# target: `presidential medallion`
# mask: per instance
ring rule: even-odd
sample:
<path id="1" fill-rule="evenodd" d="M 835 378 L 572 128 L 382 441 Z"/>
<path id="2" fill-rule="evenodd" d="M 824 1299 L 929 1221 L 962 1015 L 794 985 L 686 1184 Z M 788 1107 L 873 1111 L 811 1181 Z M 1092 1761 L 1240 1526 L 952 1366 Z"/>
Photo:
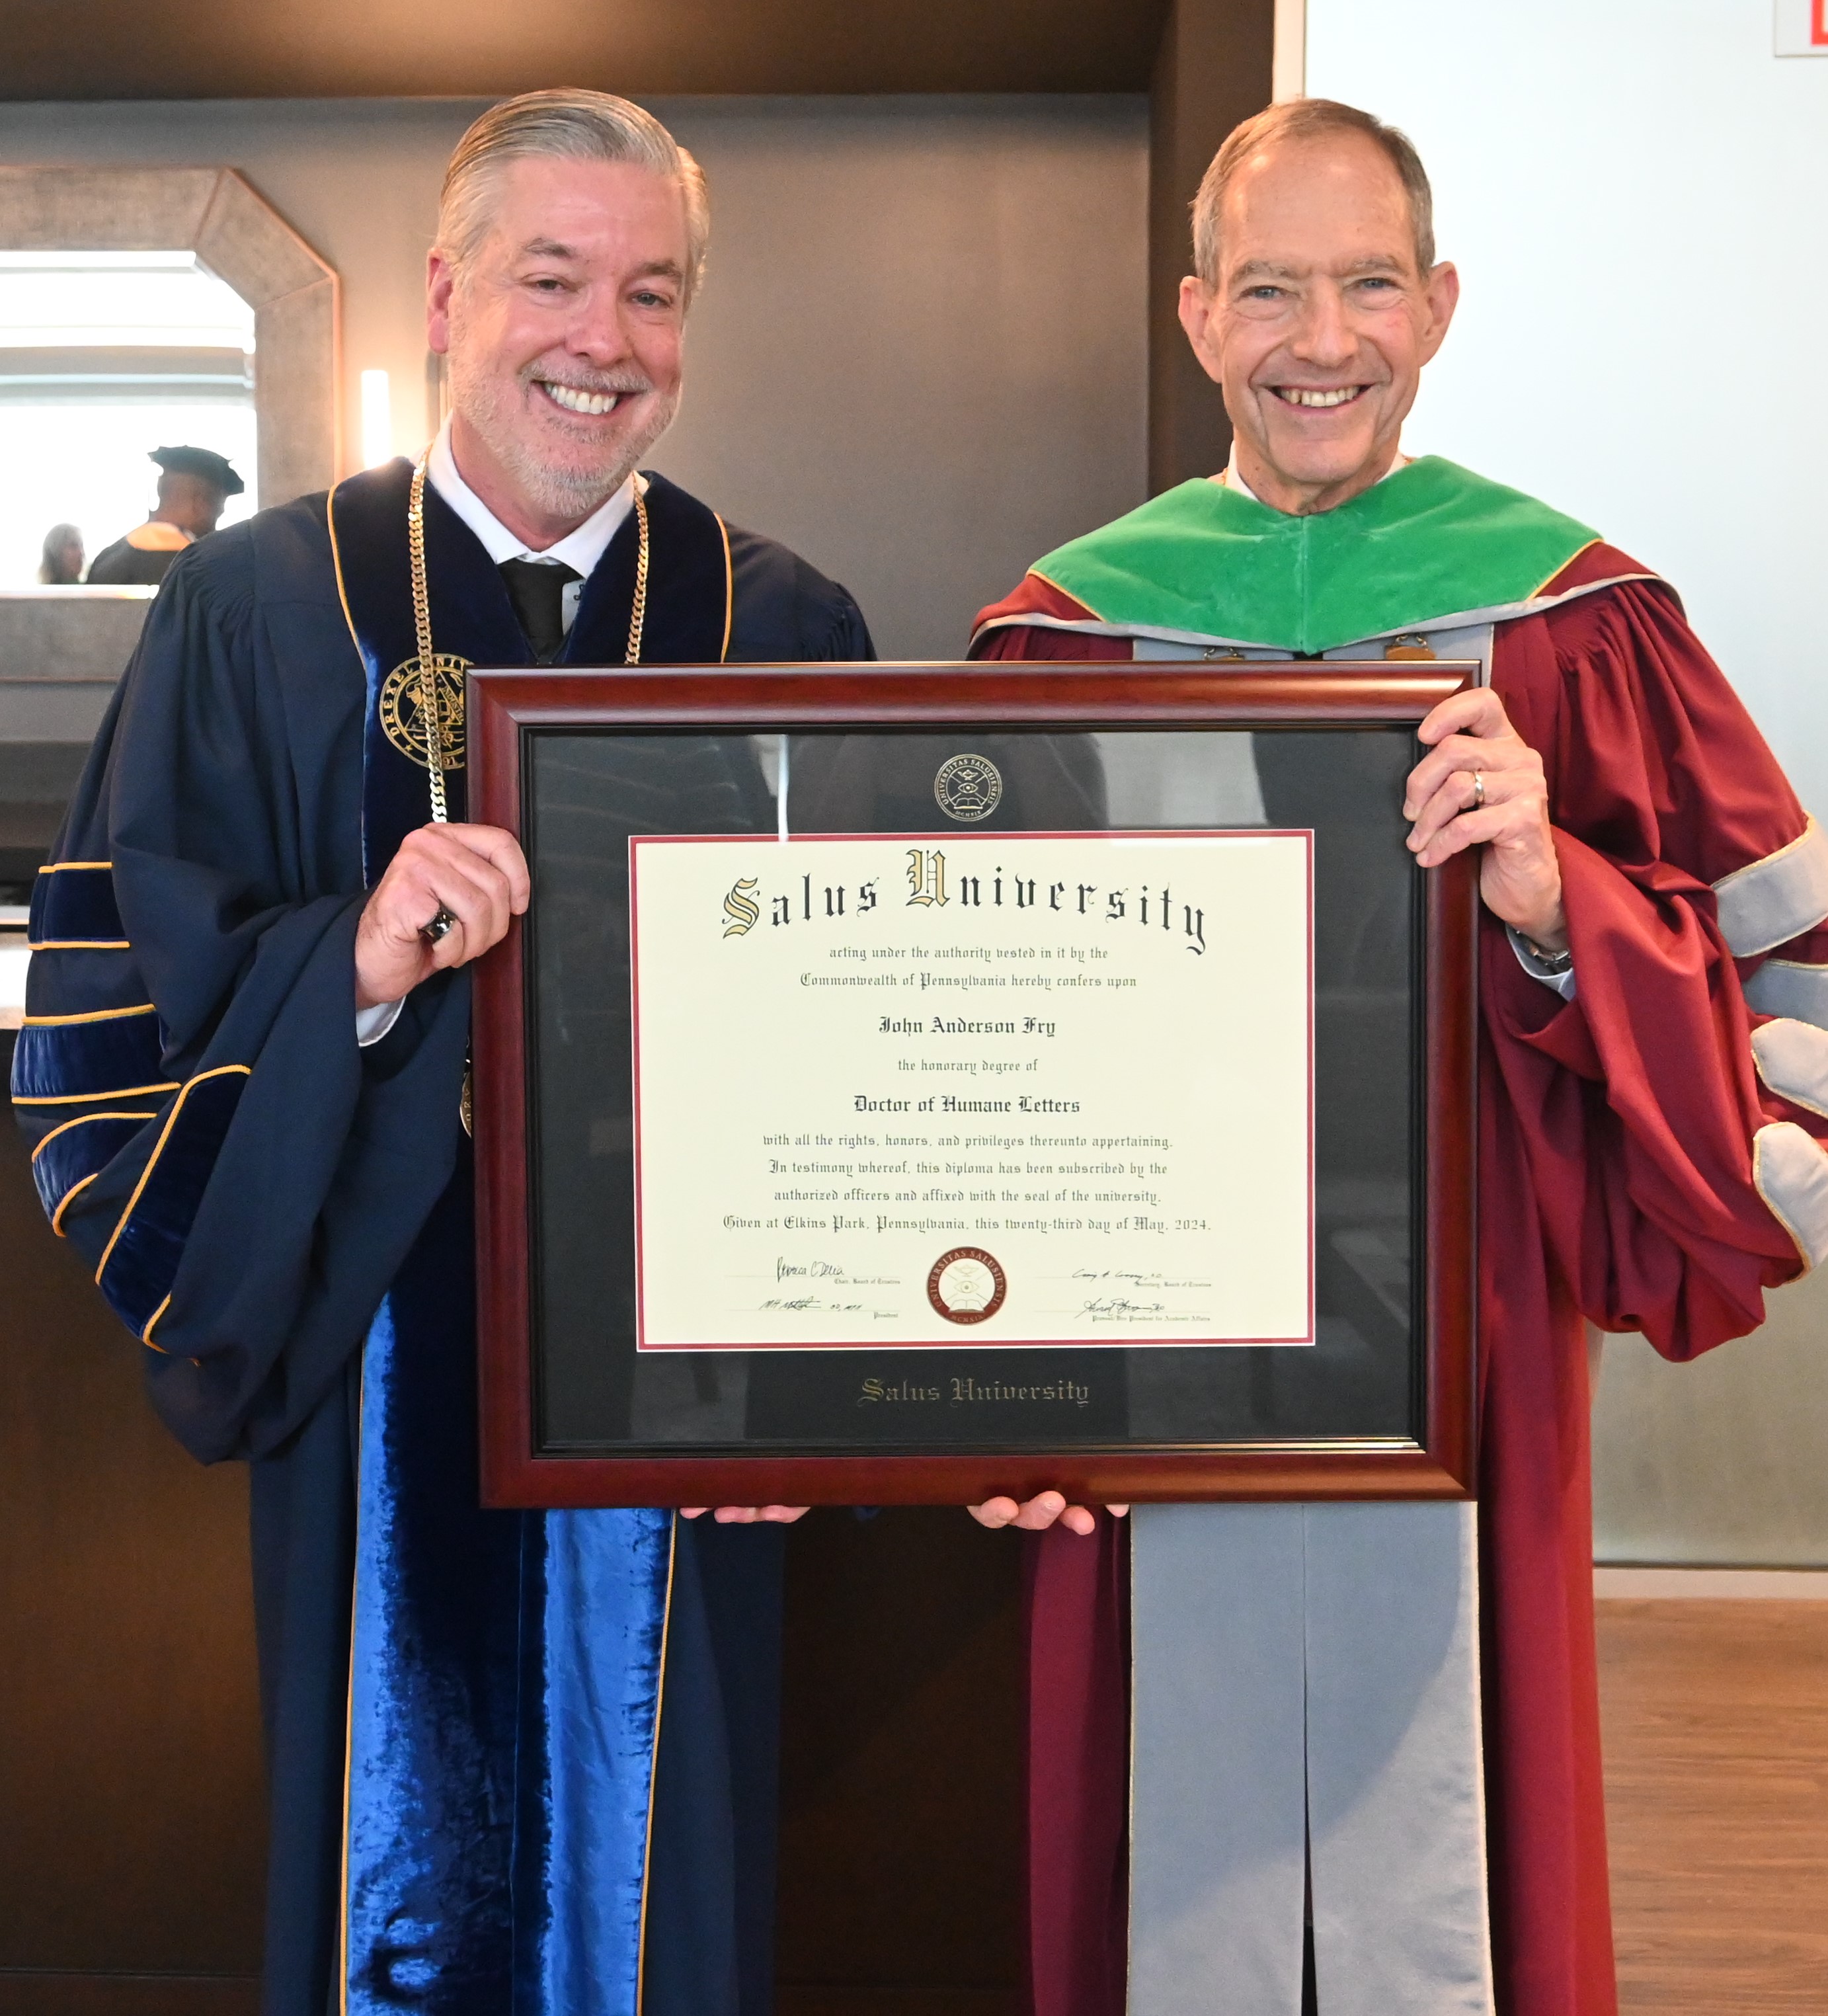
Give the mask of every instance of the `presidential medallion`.
<path id="1" fill-rule="evenodd" d="M 959 1247 L 942 1255 L 930 1269 L 926 1287 L 929 1300 L 936 1312 L 954 1323 L 973 1324 L 986 1321 L 998 1312 L 1006 1298 L 1007 1280 L 1002 1268 L 990 1253 L 977 1247 Z"/>
<path id="2" fill-rule="evenodd" d="M 1003 783 L 999 768 L 988 758 L 975 754 L 960 754 L 941 765 L 934 780 L 934 796 L 946 815 L 959 823 L 975 823 L 988 818 L 996 808 L 1002 797 Z"/>
<path id="3" fill-rule="evenodd" d="M 423 685 L 416 657 L 396 667 L 383 682 L 378 703 L 379 720 L 393 746 L 421 768 L 430 769 L 423 700 Z M 434 657 L 439 718 L 436 725 L 444 754 L 443 769 L 453 772 L 464 768 L 464 677 L 472 661 L 439 652 Z"/>

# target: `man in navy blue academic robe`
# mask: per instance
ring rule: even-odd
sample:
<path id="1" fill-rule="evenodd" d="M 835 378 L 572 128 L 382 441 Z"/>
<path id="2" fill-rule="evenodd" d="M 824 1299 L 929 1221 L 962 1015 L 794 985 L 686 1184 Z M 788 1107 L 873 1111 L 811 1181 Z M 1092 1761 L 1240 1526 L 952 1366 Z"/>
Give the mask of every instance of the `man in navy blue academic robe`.
<path id="1" fill-rule="evenodd" d="M 764 2016 L 769 2006 L 781 1526 L 639 1511 L 524 1514 L 476 1507 L 470 1154 L 463 1121 L 470 960 L 498 940 L 528 892 L 513 837 L 463 822 L 459 664 L 440 701 L 449 823 L 434 823 L 407 531 L 413 469 L 396 461 L 230 529 L 178 558 L 155 604 L 34 902 L 28 1020 L 16 1049 L 14 1093 L 52 1223 L 91 1259 L 103 1294 L 144 1344 L 153 1403 L 194 1455 L 250 1460 L 257 1602 L 274 1808 L 264 2016 L 414 2008 L 445 2016 Z M 423 470 L 424 549 L 434 657 L 484 665 L 855 659 L 873 655 L 862 616 L 843 589 L 636 465 L 675 409 L 683 317 L 704 253 L 703 180 L 656 121 L 621 99 L 538 93 L 486 113 L 454 157 L 430 272 L 430 336 L 449 358 L 454 409 Z M 689 738 L 656 756 L 671 817 L 700 832 L 774 830 L 772 796 L 754 765 Z"/>

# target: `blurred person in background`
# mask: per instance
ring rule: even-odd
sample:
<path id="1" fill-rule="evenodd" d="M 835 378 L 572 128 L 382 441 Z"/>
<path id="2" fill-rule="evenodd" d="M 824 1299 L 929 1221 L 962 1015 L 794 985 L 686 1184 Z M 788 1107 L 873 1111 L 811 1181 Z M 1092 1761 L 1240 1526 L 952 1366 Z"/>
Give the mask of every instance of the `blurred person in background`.
<path id="1" fill-rule="evenodd" d="M 85 556 L 85 545 L 80 528 L 71 523 L 61 523 L 52 527 L 45 537 L 38 573 L 39 583 L 49 585 L 74 585 L 81 581 Z"/>
<path id="2" fill-rule="evenodd" d="M 216 527 L 229 497 L 243 492 L 246 484 L 226 459 L 212 451 L 189 445 L 157 448 L 149 457 L 160 466 L 157 506 L 146 521 L 97 554 L 88 576 L 91 584 L 157 585 L 178 553 Z"/>

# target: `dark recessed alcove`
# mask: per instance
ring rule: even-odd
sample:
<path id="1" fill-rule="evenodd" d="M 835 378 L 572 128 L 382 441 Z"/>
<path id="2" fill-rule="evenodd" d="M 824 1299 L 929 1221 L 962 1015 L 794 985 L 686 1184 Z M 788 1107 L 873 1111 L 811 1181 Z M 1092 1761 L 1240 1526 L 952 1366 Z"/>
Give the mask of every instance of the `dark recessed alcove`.
<path id="1" fill-rule="evenodd" d="M 776 2016 L 1021 2016 L 1024 1999 L 1025 1722 L 1019 1536 L 984 1531 L 958 1509 L 889 1507 L 865 1520 L 846 1510 L 817 1509 L 792 1533 L 788 1550 Z"/>

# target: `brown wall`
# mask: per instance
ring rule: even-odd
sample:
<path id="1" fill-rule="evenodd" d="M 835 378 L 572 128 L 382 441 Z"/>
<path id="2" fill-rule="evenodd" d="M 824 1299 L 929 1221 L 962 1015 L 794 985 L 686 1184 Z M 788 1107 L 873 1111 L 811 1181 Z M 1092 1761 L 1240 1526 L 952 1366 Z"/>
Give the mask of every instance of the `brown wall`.
<path id="1" fill-rule="evenodd" d="M 900 1507 L 860 1521 L 846 1510 L 816 1510 L 790 1535 L 783 1697 L 777 2016 L 1025 2016 L 1024 1716 L 1019 1535 L 979 1529 L 958 1509 Z"/>
<path id="2" fill-rule="evenodd" d="M 153 16 L 134 0 L 60 0 L 57 6 L 9 9 L 0 99 L 504 94 L 563 83 L 625 93 L 1076 92 L 1140 88 L 1147 76 L 1165 0 L 444 0 L 433 15 L 421 0 L 164 0 Z"/>
<path id="3" fill-rule="evenodd" d="M 1229 451 L 1230 429 L 1217 387 L 1206 377 L 1179 329 L 1176 310 L 1179 281 L 1191 271 L 1190 206 L 1206 167 L 1232 128 L 1271 103 L 1274 8 L 1258 0 L 1173 0 L 1164 31 L 1152 85 L 1149 214 L 1149 487 L 1152 494 L 1224 467 Z"/>
<path id="4" fill-rule="evenodd" d="M 136 1344 L 106 1310 L 74 1249 L 51 1237 L 38 1202 L 23 1142 L 8 1117 L 0 1136 L 0 1697 L 6 1706 L 0 1766 L 0 2016 L 225 2016 L 253 2008 L 250 1982 L 259 1959 L 264 1805 L 245 1528 L 246 1475 L 237 1466 L 203 1471 L 173 1444 L 145 1404 Z"/>

